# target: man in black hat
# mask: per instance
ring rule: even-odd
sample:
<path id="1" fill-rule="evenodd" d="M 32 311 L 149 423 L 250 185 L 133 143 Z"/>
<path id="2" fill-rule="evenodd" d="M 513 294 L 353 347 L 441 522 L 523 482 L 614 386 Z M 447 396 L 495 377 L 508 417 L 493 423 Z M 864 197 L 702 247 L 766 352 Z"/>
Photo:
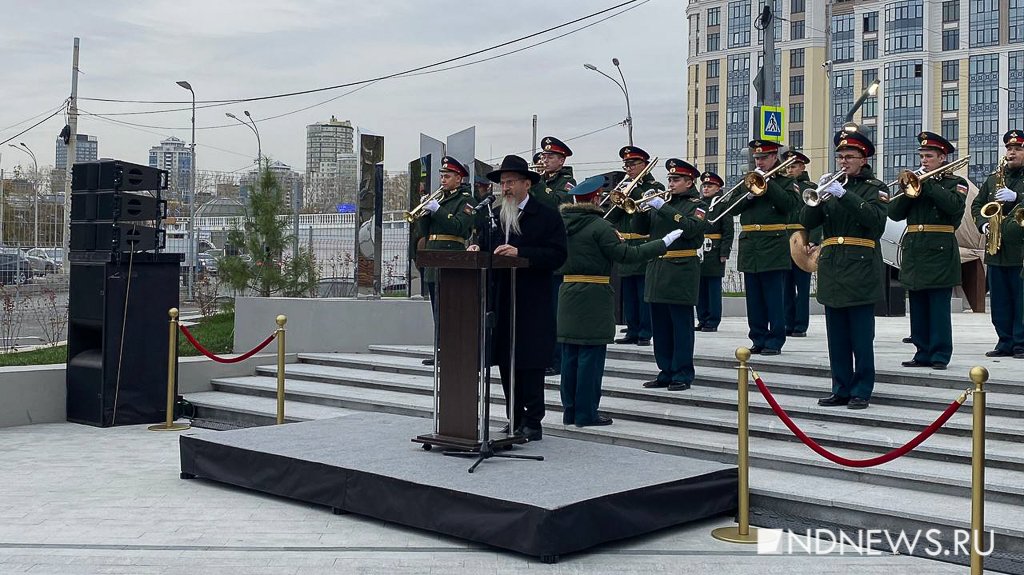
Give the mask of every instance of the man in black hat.
<path id="1" fill-rule="evenodd" d="M 942 176 L 930 178 L 922 182 L 919 197 L 911 197 L 905 193 L 896 196 L 888 205 L 888 217 L 895 221 L 907 220 L 906 234 L 902 242 L 902 256 L 899 280 L 908 289 L 910 309 L 911 339 L 917 350 L 912 360 L 902 362 L 903 367 L 927 367 L 944 371 L 951 358 L 953 347 L 950 303 L 953 287 L 961 283 L 961 269 L 958 243 L 954 234 L 962 220 L 966 204 L 968 185 L 964 179 L 951 173 Z M 939 134 L 925 131 L 918 135 L 921 169 L 928 173 L 946 164 L 948 156 L 954 152 L 953 145 Z"/>
<path id="2" fill-rule="evenodd" d="M 1003 137 L 1006 152 L 1003 160 L 997 171 L 986 179 L 971 207 L 972 215 L 979 230 L 986 235 L 992 232 L 989 219 L 980 215 L 982 207 L 989 202 L 999 202 L 1004 218 L 1000 228 L 1001 234 L 1000 246 L 995 254 L 986 253 L 985 260 L 991 305 L 991 321 L 999 338 L 994 349 L 985 353 L 987 357 L 1013 357 L 1024 360 L 1024 285 L 1021 278 L 1024 255 L 1024 231 L 1009 214 L 1015 210 L 1020 210 L 1024 199 L 1024 130 L 1017 129 L 1006 132 Z"/>
<path id="3" fill-rule="evenodd" d="M 473 232 L 475 217 L 469 185 L 462 181 L 469 175 L 468 170 L 452 156 L 442 156 L 439 172 L 443 195 L 440 200 L 432 200 L 426 204 L 427 214 L 418 220 L 419 238 L 417 250 L 464 250 L 468 239 Z M 437 345 L 438 329 L 438 299 L 437 270 L 433 268 L 426 268 L 425 277 L 432 308 L 435 330 L 435 346 Z M 430 358 L 423 360 L 423 365 L 433 365 L 435 359 Z"/>
<path id="4" fill-rule="evenodd" d="M 492 251 L 496 255 L 517 256 L 528 260 L 530 266 L 516 271 L 515 347 L 513 352 L 509 338 L 511 324 L 511 276 L 508 270 L 494 270 L 496 324 L 494 330 L 492 359 L 498 364 L 506 399 L 509 395 L 510 375 L 515 374 L 515 401 L 509 411 L 511 429 L 533 442 L 542 438 L 541 422 L 545 413 L 543 388 L 545 368 L 550 366 L 556 331 L 551 285 L 553 272 L 565 262 L 567 255 L 566 234 L 562 218 L 556 211 L 536 200 L 529 193 L 531 185 L 539 181 L 540 175 L 530 170 L 526 160 L 510 154 L 504 158 L 500 167 L 486 176 L 501 187 L 501 195 L 496 208 L 499 224 L 492 237 L 468 248 Z"/>

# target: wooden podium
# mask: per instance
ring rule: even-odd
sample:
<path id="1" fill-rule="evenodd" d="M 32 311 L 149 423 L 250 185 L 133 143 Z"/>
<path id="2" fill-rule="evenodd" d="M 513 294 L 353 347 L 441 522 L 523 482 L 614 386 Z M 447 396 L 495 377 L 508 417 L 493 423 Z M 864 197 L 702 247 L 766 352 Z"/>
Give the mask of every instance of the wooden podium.
<path id="1" fill-rule="evenodd" d="M 435 446 L 457 450 L 476 451 L 488 440 L 489 400 L 487 322 L 489 269 L 527 268 L 529 262 L 524 258 L 494 255 L 486 252 L 425 250 L 418 252 L 417 265 L 438 269 L 439 341 L 434 370 L 434 432 L 413 438 L 427 450 Z M 491 444 L 500 447 L 524 442 L 523 438 L 503 434 Z"/>

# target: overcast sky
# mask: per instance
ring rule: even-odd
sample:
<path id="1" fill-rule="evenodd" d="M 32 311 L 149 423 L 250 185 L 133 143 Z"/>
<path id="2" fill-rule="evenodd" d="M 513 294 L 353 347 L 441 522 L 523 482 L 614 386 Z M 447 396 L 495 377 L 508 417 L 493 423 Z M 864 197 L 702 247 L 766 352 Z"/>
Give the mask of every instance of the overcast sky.
<path id="1" fill-rule="evenodd" d="M 81 37 L 79 105 L 83 111 L 102 114 L 181 108 L 180 104 L 135 104 L 92 102 L 84 98 L 188 101 L 189 93 L 174 82 L 189 80 L 199 100 L 254 97 L 339 84 L 387 74 L 465 54 L 614 6 L 624 0 L 461 0 L 378 0 L 371 2 L 312 0 L 210 0 L 77 2 L 0 0 L 6 22 L 0 40 L 0 58 L 5 72 L 0 83 L 0 141 L 6 140 L 59 106 L 69 94 L 73 37 Z M 633 112 L 635 144 L 664 159 L 683 156 L 685 108 L 685 1 L 649 0 L 630 11 L 560 39 L 501 58 L 453 70 L 383 81 L 322 105 L 352 88 L 294 97 L 198 109 L 197 118 L 198 168 L 231 172 L 245 168 L 257 154 L 254 134 L 223 115 L 249 110 L 259 125 L 264 154 L 305 171 L 305 125 L 335 117 L 385 137 L 386 169 L 401 170 L 418 155 L 420 132 L 441 139 L 474 124 L 477 128 L 477 157 L 484 160 L 531 148 L 531 115 L 539 115 L 539 136 L 553 135 L 566 139 L 608 126 L 625 118 L 624 96 L 610 80 L 582 67 L 588 62 L 617 77 L 611 58 L 618 57 L 627 80 Z M 100 155 L 146 164 L 150 147 L 169 135 L 190 141 L 189 110 L 111 117 L 152 127 L 126 127 L 83 114 L 78 131 L 98 137 Z M 615 127 L 568 143 L 576 154 L 569 160 L 583 176 L 619 166 L 617 150 L 628 141 L 625 128 Z M 12 142 L 25 142 L 36 154 L 41 167 L 54 164 L 54 141 L 65 121 L 60 114 Z M 27 155 L 5 145 L 0 150 L 3 168 L 30 164 Z M 492 56 L 597 20 L 592 20 L 474 58 Z M 265 118 L 314 106 L 278 119 Z"/>

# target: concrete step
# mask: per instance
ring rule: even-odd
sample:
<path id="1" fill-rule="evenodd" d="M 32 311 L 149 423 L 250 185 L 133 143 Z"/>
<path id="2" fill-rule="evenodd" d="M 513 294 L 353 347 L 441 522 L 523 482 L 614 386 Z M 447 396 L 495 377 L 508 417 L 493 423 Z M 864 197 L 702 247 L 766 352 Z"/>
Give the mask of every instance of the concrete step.
<path id="1" fill-rule="evenodd" d="M 876 367 L 876 384 L 893 384 L 932 388 L 963 390 L 970 386 L 968 372 L 960 373 L 953 370 L 937 371 L 926 369 Z M 760 372 L 767 373 L 831 378 L 827 358 L 808 358 L 804 356 L 787 355 L 785 351 L 778 356 L 753 355 L 749 365 Z M 653 365 L 654 359 L 652 347 L 611 344 L 608 348 L 608 360 L 644 361 Z M 430 346 L 372 345 L 368 350 L 374 354 L 422 358 L 430 357 L 432 353 Z M 698 378 L 700 368 L 711 367 L 731 369 L 735 381 L 735 370 L 738 363 L 731 352 L 726 356 L 701 353 L 698 346 L 693 359 L 698 368 Z M 1024 383 L 1013 380 L 993 378 L 985 385 L 989 392 L 1019 395 L 1024 395 Z M 980 357 L 977 363 L 985 363 L 986 358 Z M 908 351 L 908 360 L 913 351 Z M 1024 361 L 1019 360 L 1024 369 Z"/>
<path id="2" fill-rule="evenodd" d="M 964 528 L 970 518 L 970 501 L 968 495 L 969 468 L 964 465 L 940 464 L 903 458 L 880 467 L 863 470 L 827 469 L 831 465 L 794 443 L 755 438 L 751 442 L 751 504 L 758 509 L 853 525 L 864 528 L 909 529 L 922 522 L 929 528 Z M 554 422 L 544 422 L 546 434 L 641 448 L 652 451 L 726 461 L 735 461 L 735 434 L 710 432 L 695 434 L 692 430 L 623 419 L 608 427 L 578 428 L 557 423 L 558 417 L 548 417 Z M 1024 530 L 1017 519 L 1021 513 L 1019 475 L 989 471 L 989 499 L 986 506 L 986 527 L 998 533 L 997 549 L 1003 551 L 1024 549 Z M 266 393 L 266 397 L 218 391 L 191 394 L 187 397 L 200 411 L 243 412 L 248 419 L 266 424 L 273 423 L 277 405 L 271 394 L 277 383 L 270 378 L 251 378 L 236 383 L 251 393 Z M 289 422 L 347 415 L 353 410 L 292 399 L 311 396 L 330 397 L 346 387 L 315 382 L 286 382 L 291 394 L 285 410 Z M 372 394 L 373 390 L 355 389 L 363 397 L 353 399 L 354 404 L 369 402 L 382 406 L 395 405 L 427 419 L 430 415 L 430 397 L 396 393 Z M 857 457 L 868 455 L 843 449 L 845 456 Z M 850 523 L 852 515 L 857 517 L 857 523 Z M 500 420 L 491 418 L 495 428 Z M 908 485 L 895 485 L 901 480 Z"/>
<path id="3" fill-rule="evenodd" d="M 807 396 L 820 397 L 824 392 L 810 393 L 811 389 L 826 389 L 829 383 L 804 376 L 790 376 L 789 381 L 767 382 L 774 395 L 794 396 L 791 401 L 779 402 L 793 417 L 876 426 L 883 420 L 887 427 L 917 432 L 931 423 L 956 396 L 947 390 L 939 393 L 934 390 L 895 386 L 897 393 L 893 394 L 880 390 L 870 409 L 861 411 L 820 407 Z M 682 393 L 643 389 L 638 381 L 654 377 L 650 368 L 638 362 L 608 361 L 602 390 L 609 396 L 636 398 L 652 401 L 735 410 L 736 398 L 735 383 L 725 386 L 728 370 L 713 368 L 700 368 L 694 388 Z M 432 376 L 432 367 L 422 366 L 416 358 L 396 356 L 378 356 L 367 354 L 300 354 L 299 359 L 306 364 L 398 374 Z M 1024 435 L 1024 424 L 1018 414 L 1024 414 L 1018 407 L 1021 397 L 992 393 L 988 398 L 990 409 L 987 421 L 988 438 L 995 440 L 1014 440 Z M 971 430 L 970 406 L 966 405 L 938 433 L 970 436 Z M 754 412 L 769 413 L 771 408 L 754 387 L 750 393 L 751 407 Z M 558 387 L 558 376 L 546 378 L 547 386 Z M 706 382 L 718 379 L 719 386 L 706 386 Z M 260 367 L 257 372 L 264 373 L 266 368 Z"/>
<path id="4" fill-rule="evenodd" d="M 970 468 L 968 459 L 940 461 L 917 458 L 901 458 L 877 468 L 843 470 L 815 455 L 800 443 L 766 436 L 752 441 L 751 457 L 765 467 L 795 471 L 810 466 L 816 474 L 828 474 L 838 477 L 856 477 L 858 481 L 905 486 L 910 482 L 941 493 L 960 494 L 969 489 Z M 707 457 L 734 462 L 736 450 L 735 421 L 723 413 L 721 419 L 680 406 L 670 406 L 646 420 L 638 419 L 637 414 L 653 413 L 653 405 L 640 401 L 609 397 L 603 410 L 614 417 L 633 414 L 632 423 L 643 423 L 647 433 L 641 443 L 644 449 L 659 450 L 658 444 L 669 437 L 690 449 L 702 450 Z M 429 418 L 434 400 L 428 395 L 302 380 L 286 380 L 287 398 L 292 401 Z M 987 480 L 991 497 L 1018 500 L 1024 495 L 1024 474 L 1018 464 L 1016 469 L 989 468 Z M 276 380 L 270 377 L 246 376 L 213 380 L 215 390 L 254 395 L 270 398 L 276 395 Z M 560 405 L 557 391 L 547 390 L 545 403 L 552 412 L 546 423 L 559 420 Z M 855 445 L 838 449 L 847 457 L 860 460 L 877 454 Z M 772 424 L 768 415 L 751 422 L 766 433 Z M 689 427 L 664 425 L 668 420 L 688 420 Z M 503 403 L 496 399 L 492 404 L 492 414 L 503 412 Z M 620 430 L 610 426 L 610 436 L 621 440 Z M 1012 447 L 1000 445 L 999 450 L 1004 453 Z M 830 436 L 839 437 L 834 430 Z M 430 386 L 425 380 L 422 387 Z"/>

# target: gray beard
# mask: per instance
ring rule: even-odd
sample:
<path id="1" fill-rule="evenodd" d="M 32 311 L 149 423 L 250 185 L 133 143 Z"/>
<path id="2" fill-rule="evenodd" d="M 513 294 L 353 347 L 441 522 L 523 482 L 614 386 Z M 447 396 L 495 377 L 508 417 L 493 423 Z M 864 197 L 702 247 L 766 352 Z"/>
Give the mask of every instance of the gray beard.
<path id="1" fill-rule="evenodd" d="M 507 236 L 512 235 L 521 235 L 521 230 L 519 220 L 519 215 L 518 202 L 513 195 L 501 195 L 497 203 L 500 209 L 499 216 L 502 230 L 505 231 Z"/>

